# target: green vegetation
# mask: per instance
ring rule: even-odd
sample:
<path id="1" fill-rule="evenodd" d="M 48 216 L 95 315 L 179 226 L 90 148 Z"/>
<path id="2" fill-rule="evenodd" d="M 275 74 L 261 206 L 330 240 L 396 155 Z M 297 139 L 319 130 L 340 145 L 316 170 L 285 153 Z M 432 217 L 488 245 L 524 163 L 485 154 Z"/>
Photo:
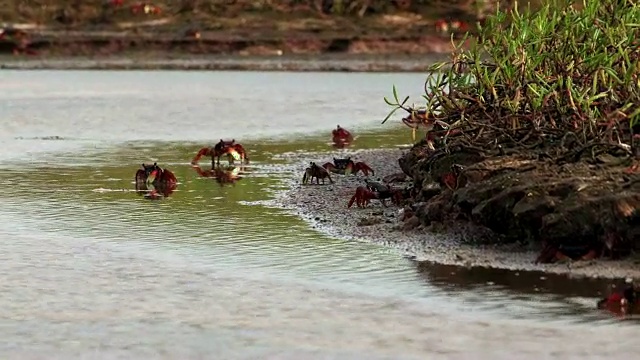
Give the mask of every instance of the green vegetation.
<path id="1" fill-rule="evenodd" d="M 579 4 L 553 0 L 536 11 L 524 10 L 499 11 L 483 24 L 478 38 L 468 50 L 457 48 L 450 62 L 434 65 L 426 82 L 424 100 L 430 120 L 438 120 L 460 130 L 456 136 L 445 136 L 444 143 L 449 146 L 456 144 L 503 151 L 507 147 L 530 149 L 545 147 L 551 155 L 588 152 L 595 153 L 597 148 L 629 155 L 634 153 L 633 127 L 640 122 L 640 7 L 632 0 L 585 1 Z M 400 108 L 410 112 L 416 110 L 406 106 L 407 99 L 400 102 L 394 86 L 394 101 L 384 98 L 394 108 L 391 114 Z"/>

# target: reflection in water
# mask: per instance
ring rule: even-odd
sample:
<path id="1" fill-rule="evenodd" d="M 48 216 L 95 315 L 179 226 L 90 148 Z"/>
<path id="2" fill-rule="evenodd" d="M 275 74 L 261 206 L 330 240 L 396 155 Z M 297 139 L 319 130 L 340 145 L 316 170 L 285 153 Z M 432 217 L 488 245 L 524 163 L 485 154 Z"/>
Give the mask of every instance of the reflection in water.
<path id="1" fill-rule="evenodd" d="M 148 199 L 153 200 L 157 200 L 168 197 L 174 192 L 177 187 L 177 179 L 171 170 L 160 168 L 155 162 L 153 165 L 147 165 L 142 162 L 142 169 L 137 170 L 135 177 L 135 181 L 136 193 L 143 196 Z"/>
<path id="2" fill-rule="evenodd" d="M 228 184 L 235 185 L 236 182 L 242 179 L 241 175 L 243 174 L 245 170 L 244 166 L 237 167 L 231 165 L 227 166 L 223 166 L 219 165 L 209 170 L 205 171 L 201 167 L 197 165 L 193 165 L 192 168 L 196 171 L 199 176 L 207 178 L 213 178 L 221 187 Z"/>
<path id="3" fill-rule="evenodd" d="M 535 296 L 545 296 L 558 302 L 563 302 L 569 306 L 565 307 L 566 315 L 580 315 L 592 320 L 599 315 L 596 301 L 590 301 L 586 307 L 570 307 L 574 304 L 567 303 L 565 299 L 576 298 L 584 298 L 605 297 L 622 289 L 625 285 L 623 280 L 612 281 L 607 279 L 593 278 L 586 278 L 572 279 L 563 275 L 546 273 L 539 271 L 526 271 L 520 272 L 509 270 L 484 267 L 459 267 L 451 265 L 442 265 L 429 262 L 416 262 L 415 265 L 419 275 L 427 280 L 429 284 L 439 287 L 452 294 L 471 291 L 488 300 L 504 302 L 510 299 L 520 299 Z M 615 316 L 620 314 L 619 308 L 608 307 Z M 626 315 L 626 319 L 632 318 Z"/>
<path id="4" fill-rule="evenodd" d="M 352 143 L 354 139 L 352 134 L 347 130 L 343 128 L 338 124 L 336 129 L 332 130 L 332 139 L 333 147 L 341 149 L 348 147 Z"/>
<path id="5" fill-rule="evenodd" d="M 345 149 L 351 145 L 351 142 L 343 141 L 340 140 L 336 141 L 335 138 L 332 142 L 332 146 L 337 149 Z"/>

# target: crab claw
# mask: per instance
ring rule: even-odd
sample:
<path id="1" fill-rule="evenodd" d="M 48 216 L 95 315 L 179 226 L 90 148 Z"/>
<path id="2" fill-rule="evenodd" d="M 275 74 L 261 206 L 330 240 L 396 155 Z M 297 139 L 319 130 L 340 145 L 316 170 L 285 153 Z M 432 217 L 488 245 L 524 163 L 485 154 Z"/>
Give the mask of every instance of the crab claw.
<path id="1" fill-rule="evenodd" d="M 211 156 L 212 154 L 212 149 L 209 147 L 205 147 L 201 148 L 191 161 L 192 166 L 193 165 L 197 165 L 199 160 L 204 156 Z"/>
<path id="2" fill-rule="evenodd" d="M 328 162 L 322 165 L 322 167 L 328 171 L 333 171 L 337 168 L 336 167 L 333 163 Z"/>

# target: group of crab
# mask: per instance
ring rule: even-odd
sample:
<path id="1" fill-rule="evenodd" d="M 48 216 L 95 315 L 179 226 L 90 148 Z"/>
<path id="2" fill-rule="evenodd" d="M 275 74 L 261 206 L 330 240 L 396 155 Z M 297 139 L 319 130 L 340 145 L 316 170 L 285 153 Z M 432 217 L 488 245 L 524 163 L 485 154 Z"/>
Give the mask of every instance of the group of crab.
<path id="1" fill-rule="evenodd" d="M 325 184 L 325 179 L 332 183 L 331 173 L 342 175 L 357 175 L 361 172 L 364 176 L 375 175 L 374 170 L 367 164 L 363 162 L 356 162 L 349 157 L 343 158 L 337 158 L 333 157 L 333 162 L 327 162 L 320 166 L 314 162 L 310 162 L 309 166 L 305 169 L 302 180 L 303 185 L 312 184 L 315 177 L 316 184 Z M 381 182 L 364 179 L 365 185 L 357 187 L 347 206 L 349 208 L 355 204 L 359 207 L 364 208 L 374 199 L 380 200 L 383 206 L 387 207 L 386 200 L 390 199 L 391 202 L 399 206 L 404 198 L 404 189 L 398 189 L 391 187 L 390 183 L 398 179 L 394 176 L 387 177 Z M 353 141 L 353 137 L 349 131 L 343 128 L 338 125 L 336 129 L 332 131 L 332 138 L 334 146 L 339 147 L 343 147 L 349 144 Z"/>
<path id="2" fill-rule="evenodd" d="M 216 145 L 209 147 L 204 147 L 200 149 L 192 160 L 191 163 L 199 175 L 205 177 L 214 177 L 221 185 L 237 181 L 240 177 L 235 167 L 223 171 L 220 166 L 220 158 L 226 155 L 228 157 L 230 166 L 234 164 L 234 160 L 238 160 L 243 164 L 249 164 L 249 158 L 245 149 L 241 144 L 235 142 L 235 138 L 228 142 L 221 139 Z M 161 167 L 156 163 L 149 165 L 143 163 L 141 169 L 138 169 L 135 175 L 135 187 L 137 193 L 149 199 L 159 199 L 168 197 L 177 189 L 177 179 L 174 173 L 170 170 Z M 211 171 L 206 172 L 199 168 L 198 162 L 202 156 L 210 156 L 212 160 L 212 167 Z"/>

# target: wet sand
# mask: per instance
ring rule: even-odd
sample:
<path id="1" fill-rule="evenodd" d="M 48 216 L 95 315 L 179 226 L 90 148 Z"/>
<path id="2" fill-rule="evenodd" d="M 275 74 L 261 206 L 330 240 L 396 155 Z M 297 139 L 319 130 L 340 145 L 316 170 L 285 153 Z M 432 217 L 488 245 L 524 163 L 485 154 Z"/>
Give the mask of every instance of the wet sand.
<path id="1" fill-rule="evenodd" d="M 331 174 L 335 184 L 318 185 L 301 185 L 302 174 L 311 160 L 321 164 L 333 159 L 325 153 L 311 154 L 290 153 L 283 156 L 295 164 L 295 169 L 290 180 L 290 188 L 276 195 L 276 204 L 305 219 L 315 228 L 330 235 L 350 240 L 370 242 L 387 246 L 418 261 L 427 261 L 448 265 L 459 265 L 467 267 L 485 267 L 525 271 L 541 271 L 578 277 L 609 278 L 640 277 L 640 268 L 632 259 L 617 261 L 608 260 L 580 261 L 558 264 L 534 264 L 538 249 L 527 249 L 518 245 L 488 246 L 470 244 L 465 238 L 473 239 L 478 234 L 471 228 L 458 234 L 441 234 L 432 232 L 426 228 L 404 231 L 397 228 L 403 224 L 399 221 L 400 209 L 392 205 L 385 209 L 378 200 L 373 200 L 367 208 L 361 209 L 354 206 L 348 210 L 347 205 L 357 186 L 364 185 L 364 175 L 346 176 Z M 380 149 L 376 150 L 345 150 L 339 154 L 335 153 L 331 156 L 340 157 L 351 156 L 354 161 L 363 161 L 371 166 L 376 172 L 371 178 L 376 180 L 390 174 L 401 172 L 397 160 L 403 152 L 398 149 Z M 362 226 L 358 224 L 365 219 L 379 219 L 380 223 Z"/>
<path id="2" fill-rule="evenodd" d="M 44 57 L 0 56 L 0 69 L 39 70 L 212 70 L 273 71 L 308 71 L 361 72 L 423 72 L 433 63 L 446 60 L 447 56 L 442 54 L 400 55 L 395 56 L 385 55 L 358 55 L 336 54 L 307 55 L 237 56 L 209 55 L 183 56 L 173 57 L 162 55 L 147 54 L 143 55 L 96 57 Z"/>

